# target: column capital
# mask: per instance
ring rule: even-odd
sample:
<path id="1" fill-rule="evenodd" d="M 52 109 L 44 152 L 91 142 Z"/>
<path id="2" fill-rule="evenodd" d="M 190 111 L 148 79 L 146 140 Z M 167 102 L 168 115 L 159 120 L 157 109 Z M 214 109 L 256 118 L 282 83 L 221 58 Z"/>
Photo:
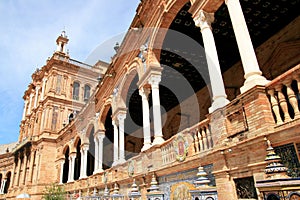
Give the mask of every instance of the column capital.
<path id="1" fill-rule="evenodd" d="M 196 26 L 201 28 L 201 31 L 205 29 L 206 28 L 212 29 L 211 28 L 211 24 L 214 20 L 214 13 L 208 13 L 202 10 L 200 10 L 196 15 L 193 20 L 194 20 Z"/>
<path id="2" fill-rule="evenodd" d="M 152 88 L 154 87 L 158 87 L 159 84 L 161 80 L 161 75 L 151 75 L 148 80 L 148 81 Z"/>
<path id="3" fill-rule="evenodd" d="M 126 113 L 118 113 L 117 116 L 117 118 L 120 124 L 120 121 L 124 121 L 126 117 Z"/>
<path id="4" fill-rule="evenodd" d="M 141 87 L 139 90 L 139 93 L 142 98 L 148 99 L 148 97 L 151 91 L 150 87 L 149 87 L 143 86 L 145 87 Z"/>

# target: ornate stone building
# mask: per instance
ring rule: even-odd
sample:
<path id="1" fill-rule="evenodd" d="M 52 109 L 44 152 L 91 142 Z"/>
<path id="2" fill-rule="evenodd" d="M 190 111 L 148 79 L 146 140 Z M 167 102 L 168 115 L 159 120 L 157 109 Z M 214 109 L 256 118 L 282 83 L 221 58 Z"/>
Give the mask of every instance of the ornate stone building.
<path id="1" fill-rule="evenodd" d="M 57 40 L 58 49 L 42 68 L 32 75 L 32 81 L 24 95 L 24 112 L 20 128 L 20 137 L 17 145 L 1 155 L 0 174 L 2 188 L 0 198 L 12 199 L 22 193 L 29 193 L 33 199 L 40 199 L 46 185 L 53 183 L 61 184 L 67 191 L 69 199 L 83 198 L 90 199 L 220 199 L 224 200 L 245 199 L 300 199 L 299 159 L 300 139 L 299 132 L 300 34 L 299 0 L 280 1 L 258 0 L 222 0 L 142 0 L 129 29 L 108 66 L 103 61 L 91 66 L 71 59 L 64 49 L 68 41 L 64 33 Z"/>

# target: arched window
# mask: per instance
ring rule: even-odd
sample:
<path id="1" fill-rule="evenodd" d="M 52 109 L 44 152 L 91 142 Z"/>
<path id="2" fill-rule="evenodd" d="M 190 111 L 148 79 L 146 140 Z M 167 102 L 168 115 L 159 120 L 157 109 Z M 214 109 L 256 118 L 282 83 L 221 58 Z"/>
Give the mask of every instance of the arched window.
<path id="1" fill-rule="evenodd" d="M 10 187 L 11 177 L 11 172 L 8 172 L 6 176 L 6 181 L 4 186 L 3 193 L 6 194 L 8 193 L 9 185 Z"/>
<path id="2" fill-rule="evenodd" d="M 63 168 L 63 181 L 61 182 L 66 183 L 68 181 L 69 167 L 69 148 L 68 146 L 65 152 L 65 160 Z"/>
<path id="3" fill-rule="evenodd" d="M 92 175 L 94 171 L 95 155 L 95 150 L 94 133 L 94 126 L 90 132 L 89 139 L 89 148 L 87 158 L 87 174 L 88 176 Z"/>
<path id="4" fill-rule="evenodd" d="M 79 100 L 79 96 L 80 84 L 78 82 L 74 82 L 73 85 L 73 99 L 75 100 Z"/>
<path id="5" fill-rule="evenodd" d="M 90 96 L 90 86 L 89 85 L 85 85 L 84 90 L 84 101 L 87 102 Z"/>
<path id="6" fill-rule="evenodd" d="M 80 176 L 81 160 L 81 151 L 80 153 L 81 140 L 79 139 L 76 146 L 76 156 L 75 161 L 74 176 L 74 180 L 78 180 Z"/>

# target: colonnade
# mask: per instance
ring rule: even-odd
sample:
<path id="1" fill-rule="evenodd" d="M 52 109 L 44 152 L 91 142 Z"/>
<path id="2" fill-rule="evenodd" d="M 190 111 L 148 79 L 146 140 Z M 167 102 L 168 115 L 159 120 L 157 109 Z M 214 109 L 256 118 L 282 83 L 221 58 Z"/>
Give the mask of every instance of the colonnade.
<path id="1" fill-rule="evenodd" d="M 241 90 L 242 93 L 257 85 L 264 85 L 268 82 L 263 76 L 258 64 L 254 49 L 251 40 L 239 0 L 225 0 L 229 13 L 240 54 L 244 71 L 245 82 Z M 207 61 L 212 94 L 212 104 L 209 110 L 210 113 L 229 104 L 225 90 L 224 82 L 222 76 L 215 42 L 212 30 L 211 24 L 214 20 L 214 13 L 208 13 L 203 10 L 197 10 L 192 16 L 196 26 L 200 28 L 202 34 Z M 139 93 L 142 98 L 143 124 L 144 144 L 142 148 L 142 152 L 154 145 L 161 144 L 164 142 L 162 130 L 161 112 L 160 105 L 159 84 L 161 80 L 161 73 L 157 73 L 151 74 L 145 76 L 147 80 L 140 80 Z M 114 112 L 112 119 L 112 124 L 114 128 L 114 139 L 113 166 L 125 162 L 125 150 L 124 123 L 126 116 L 126 109 Z M 103 153 L 103 142 L 104 134 L 95 134 L 95 145 L 96 149 L 95 154 L 95 173 L 102 171 Z M 81 166 L 80 178 L 86 177 L 86 171 L 88 147 L 84 146 L 81 149 Z M 150 121 L 150 112 L 148 98 L 152 90 L 153 114 L 154 136 L 154 140 L 151 142 Z M 69 171 L 69 181 L 73 181 L 74 171 L 74 155 L 70 154 Z M 62 181 L 63 172 L 61 172 L 61 179 Z M 63 166 L 63 161 L 60 165 Z"/>

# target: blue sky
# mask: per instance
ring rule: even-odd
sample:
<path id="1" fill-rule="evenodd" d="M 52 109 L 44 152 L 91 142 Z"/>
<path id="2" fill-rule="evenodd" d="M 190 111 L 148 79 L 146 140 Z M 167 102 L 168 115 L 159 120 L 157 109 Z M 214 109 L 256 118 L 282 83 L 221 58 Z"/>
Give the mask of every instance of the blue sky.
<path id="1" fill-rule="evenodd" d="M 86 59 L 99 45 L 118 42 L 121 42 L 121 35 L 127 31 L 135 14 L 135 11 L 140 0 L 75 0 L 45 0 L 41 1 L 35 0 L 2 0 L 0 3 L 0 93 L 0 144 L 15 142 L 18 138 L 20 121 L 22 116 L 23 108 L 23 101 L 22 97 L 28 85 L 31 81 L 31 74 L 38 68 L 42 67 L 45 63 L 47 58 L 50 57 L 56 48 L 55 40 L 64 28 L 70 40 L 68 47 L 71 58 L 81 61 L 86 61 Z M 113 50 L 111 46 L 111 51 L 105 51 L 100 53 L 99 58 L 108 62 Z M 86 62 L 93 62 L 91 59 Z"/>

